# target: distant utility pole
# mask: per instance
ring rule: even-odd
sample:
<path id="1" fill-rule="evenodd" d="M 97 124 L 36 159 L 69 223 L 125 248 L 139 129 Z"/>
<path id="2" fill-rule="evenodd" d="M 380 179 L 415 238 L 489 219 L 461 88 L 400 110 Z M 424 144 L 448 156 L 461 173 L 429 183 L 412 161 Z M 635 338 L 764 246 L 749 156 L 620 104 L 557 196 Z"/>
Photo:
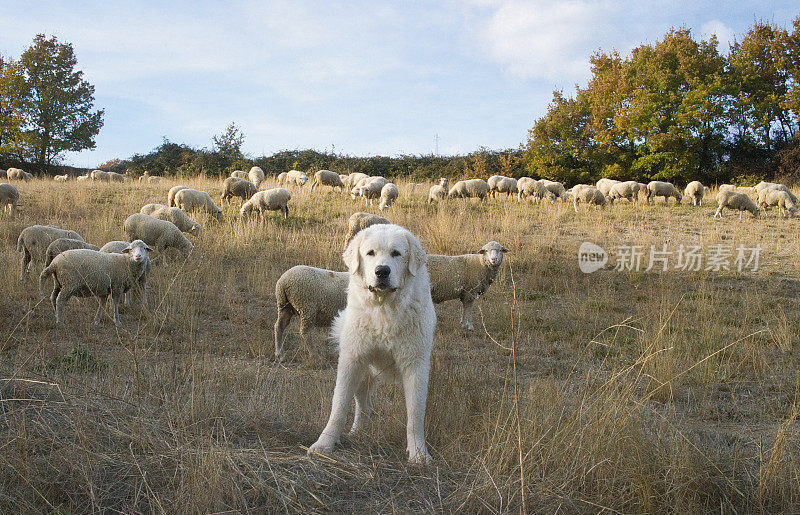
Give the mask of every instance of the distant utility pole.
<path id="1" fill-rule="evenodd" d="M 435 155 L 438 156 L 439 152 L 439 141 L 440 139 L 437 132 L 434 136 L 435 146 Z"/>

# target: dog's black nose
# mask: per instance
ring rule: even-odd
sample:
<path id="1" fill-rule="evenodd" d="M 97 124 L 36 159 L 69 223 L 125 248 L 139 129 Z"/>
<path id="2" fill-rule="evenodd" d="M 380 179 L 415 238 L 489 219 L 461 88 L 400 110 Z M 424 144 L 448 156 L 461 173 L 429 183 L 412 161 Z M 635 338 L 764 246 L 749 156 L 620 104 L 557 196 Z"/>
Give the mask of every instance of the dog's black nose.
<path id="1" fill-rule="evenodd" d="M 381 265 L 382 266 L 377 266 L 375 269 L 375 273 L 376 277 L 381 278 L 387 278 L 390 274 L 390 268 L 389 266 Z"/>

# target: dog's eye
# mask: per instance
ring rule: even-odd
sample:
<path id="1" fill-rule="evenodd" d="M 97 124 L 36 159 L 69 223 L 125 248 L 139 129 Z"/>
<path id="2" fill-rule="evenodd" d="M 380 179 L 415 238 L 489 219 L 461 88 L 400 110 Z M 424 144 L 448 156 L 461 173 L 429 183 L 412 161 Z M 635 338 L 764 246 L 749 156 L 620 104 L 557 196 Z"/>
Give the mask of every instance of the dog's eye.
<path id="1" fill-rule="evenodd" d="M 392 250 L 390 254 L 391 257 L 397 257 L 401 255 L 401 253 L 400 252 L 396 250 Z"/>
<path id="2" fill-rule="evenodd" d="M 368 257 L 369 256 L 373 256 L 375 255 L 375 251 L 373 250 L 371 250 L 367 252 Z"/>

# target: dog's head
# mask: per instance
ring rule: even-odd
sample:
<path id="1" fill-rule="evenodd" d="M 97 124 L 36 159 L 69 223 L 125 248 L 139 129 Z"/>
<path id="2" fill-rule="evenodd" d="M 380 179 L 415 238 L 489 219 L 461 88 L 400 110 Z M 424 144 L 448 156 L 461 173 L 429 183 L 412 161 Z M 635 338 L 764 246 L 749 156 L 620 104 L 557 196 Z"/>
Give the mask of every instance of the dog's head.
<path id="1" fill-rule="evenodd" d="M 420 243 L 407 229 L 391 224 L 380 224 L 371 226 L 361 231 L 351 240 L 343 254 L 343 259 L 351 275 L 351 285 L 354 280 L 356 285 L 378 294 L 387 294 L 403 288 L 409 276 L 416 276 L 427 261 L 427 256 Z"/>

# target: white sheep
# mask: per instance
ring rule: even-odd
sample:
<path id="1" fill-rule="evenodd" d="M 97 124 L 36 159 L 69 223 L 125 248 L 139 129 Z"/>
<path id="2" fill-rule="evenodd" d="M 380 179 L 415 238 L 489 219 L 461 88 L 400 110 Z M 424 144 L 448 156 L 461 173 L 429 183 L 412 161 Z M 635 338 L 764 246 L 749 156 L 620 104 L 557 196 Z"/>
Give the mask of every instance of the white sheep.
<path id="1" fill-rule="evenodd" d="M 577 191 L 573 187 L 573 205 L 575 212 L 578 212 L 577 204 L 581 202 L 598 207 L 604 208 L 608 202 L 607 198 L 600 190 L 593 186 L 588 185 L 585 187 L 581 187 Z"/>
<path id="2" fill-rule="evenodd" d="M 452 187 L 448 193 L 448 198 L 477 198 L 481 201 L 488 203 L 488 184 L 483 179 L 470 179 L 456 182 L 456 184 Z"/>
<path id="3" fill-rule="evenodd" d="M 183 232 L 198 236 L 202 233 L 202 226 L 198 223 L 188 217 L 184 211 L 176 207 L 171 207 L 161 204 L 147 204 L 140 209 L 140 213 L 152 216 L 152 217 L 171 222 L 175 225 Z"/>
<path id="4" fill-rule="evenodd" d="M 137 287 L 125 293 L 125 305 L 131 305 L 130 299 L 132 291 L 136 292 L 139 298 L 139 302 L 146 307 L 149 306 L 147 295 L 147 282 L 152 266 L 152 259 L 149 259 L 145 267 L 144 273 L 140 275 L 137 283 Z M 106 242 L 99 250 L 100 252 L 107 253 L 124 254 L 126 249 L 131 243 L 127 241 L 117 241 Z"/>
<path id="5" fill-rule="evenodd" d="M 286 185 L 288 180 L 288 172 L 283 172 L 277 175 L 277 184 L 280 185 Z"/>
<path id="6" fill-rule="evenodd" d="M 54 181 L 59 182 L 67 182 L 69 179 L 69 175 L 67 174 L 63 174 L 65 175 L 56 175 L 53 177 Z"/>
<path id="7" fill-rule="evenodd" d="M 21 279 L 24 280 L 29 266 L 33 267 L 32 263 L 40 265 L 44 263 L 46 250 L 50 243 L 59 238 L 68 238 L 72 239 L 83 240 L 80 234 L 74 231 L 61 229 L 55 226 L 32 225 L 22 230 L 18 238 L 16 251 L 22 253 L 21 264 Z"/>
<path id="8" fill-rule="evenodd" d="M 429 190 L 428 199 L 428 203 L 446 199 L 448 195 L 449 191 L 449 182 L 447 178 L 441 177 L 437 185 L 432 186 Z"/>
<path id="9" fill-rule="evenodd" d="M 57 238 L 49 244 L 45 252 L 44 266 L 48 266 L 57 255 L 67 250 L 81 249 L 100 250 L 97 246 L 88 243 L 82 240 L 67 238 Z"/>
<path id="10" fill-rule="evenodd" d="M 229 204 L 232 197 L 240 197 L 243 203 L 250 199 L 258 190 L 255 184 L 246 179 L 242 179 L 234 177 L 229 177 L 223 180 L 223 186 L 221 196 L 221 204 L 225 204 L 226 200 Z"/>
<path id="11" fill-rule="evenodd" d="M 10 184 L 4 183 L 0 183 L 0 208 L 4 213 L 7 212 L 13 217 L 16 213 L 19 199 L 19 193 L 16 187 Z"/>
<path id="12" fill-rule="evenodd" d="M 315 187 L 324 185 L 331 186 L 332 189 L 339 188 L 344 192 L 344 186 L 338 174 L 329 170 L 319 170 L 315 174 L 310 188 L 312 192 Z"/>
<path id="13" fill-rule="evenodd" d="M 797 205 L 791 198 L 788 192 L 778 189 L 764 188 L 759 192 L 758 203 L 759 208 L 764 209 L 767 207 L 777 206 L 779 215 L 785 218 L 790 216 L 794 217 L 797 210 Z"/>
<path id="14" fill-rule="evenodd" d="M 230 177 L 241 179 L 249 180 L 249 173 L 241 170 L 237 170 L 232 172 L 231 171 Z"/>
<path id="15" fill-rule="evenodd" d="M 381 224 L 392 224 L 389 220 L 383 217 L 374 214 L 363 212 L 356 212 L 348 218 L 348 233 L 346 238 L 345 249 L 349 243 L 358 232 L 372 225 Z"/>
<path id="16" fill-rule="evenodd" d="M 495 182 L 494 196 L 497 196 L 502 193 L 505 193 L 507 197 L 509 197 L 514 194 L 518 193 L 518 182 L 516 179 L 508 177 L 502 177 Z"/>
<path id="17" fill-rule="evenodd" d="M 434 304 L 457 299 L 461 301 L 462 307 L 460 322 L 464 328 L 469 331 L 474 330 L 472 318 L 472 309 L 474 301 L 486 292 L 497 276 L 507 249 L 496 241 L 490 241 L 481 248 L 477 254 L 469 254 L 452 256 L 429 254 L 427 265 L 431 282 L 431 293 Z"/>
<path id="18" fill-rule="evenodd" d="M 651 181 L 647 186 L 647 204 L 655 203 L 655 197 L 664 197 L 666 203 L 668 203 L 670 197 L 674 197 L 676 201 L 676 205 L 680 204 L 683 196 L 672 183 L 661 181 Z"/>
<path id="19" fill-rule="evenodd" d="M 504 178 L 504 176 L 498 175 L 493 175 L 486 180 L 488 188 L 488 195 L 493 198 L 496 192 L 497 184 L 500 180 Z"/>
<path id="20" fill-rule="evenodd" d="M 46 278 L 53 276 L 54 286 L 50 299 L 54 310 L 57 325 L 61 324 L 66 303 L 71 296 L 86 297 L 94 296 L 98 302 L 98 308 L 94 320 L 95 325 L 99 324 L 102 311 L 109 297 L 112 299 L 114 324 L 120 325 L 119 306 L 123 294 L 138 284 L 142 274 L 146 274 L 149 261 L 148 251 L 153 250 L 140 239 L 130 243 L 121 254 L 106 253 L 87 249 L 68 250 L 56 257 L 50 265 L 43 270 L 40 276 L 40 290 Z"/>
<path id="21" fill-rule="evenodd" d="M 561 182 L 544 179 L 540 179 L 539 182 L 549 191 L 562 201 L 568 201 L 568 196 L 566 190 L 564 186 Z"/>
<path id="22" fill-rule="evenodd" d="M 243 219 L 247 219 L 256 212 L 262 219 L 266 211 L 281 211 L 284 220 L 288 219 L 288 202 L 291 198 L 291 194 L 285 188 L 274 188 L 268 190 L 260 191 L 255 194 L 246 202 L 241 206 L 240 213 Z"/>
<path id="23" fill-rule="evenodd" d="M 306 173 L 298 170 L 290 170 L 287 174 L 287 185 L 295 185 L 301 187 L 308 182 L 308 177 Z"/>
<path id="24" fill-rule="evenodd" d="M 794 204 L 797 205 L 798 199 L 791 191 L 786 185 L 779 183 L 771 183 L 762 181 L 753 189 L 759 194 L 765 189 L 779 190 L 787 193 Z"/>
<path id="25" fill-rule="evenodd" d="M 719 186 L 719 191 L 731 191 L 748 195 L 753 197 L 757 199 L 759 191 L 755 187 L 737 186 L 729 184 L 724 184 Z"/>
<path id="26" fill-rule="evenodd" d="M 146 180 L 150 183 L 160 183 L 163 179 L 163 177 L 157 176 L 149 176 Z"/>
<path id="27" fill-rule="evenodd" d="M 328 328 L 339 311 L 345 308 L 347 300 L 346 290 L 349 280 L 349 272 L 339 272 L 302 265 L 298 265 L 291 268 L 282 274 L 275 286 L 278 316 L 274 328 L 275 356 L 278 361 L 285 360 L 284 332 L 294 315 L 300 316 L 300 332 L 304 339 L 308 330 L 313 327 Z"/>
<path id="28" fill-rule="evenodd" d="M 343 190 L 346 191 L 350 188 L 348 186 L 349 174 L 338 174 L 338 175 L 343 186 Z"/>
<path id="29" fill-rule="evenodd" d="M 77 176 L 76 181 L 81 182 L 83 182 L 91 180 L 91 176 L 89 174 L 85 175 Z"/>
<path id="30" fill-rule="evenodd" d="M 175 197 L 179 191 L 186 189 L 190 189 L 186 186 L 180 185 L 176 185 L 171 188 L 168 193 L 168 207 L 176 207 L 175 201 Z"/>
<path id="31" fill-rule="evenodd" d="M 163 254 L 167 248 L 175 248 L 188 258 L 194 248 L 192 243 L 188 240 L 177 226 L 171 222 L 163 220 L 141 213 L 136 213 L 128 217 L 123 224 L 123 230 L 130 241 L 141 240 Z"/>
<path id="32" fill-rule="evenodd" d="M 374 177 L 369 177 L 358 184 L 355 189 L 357 192 L 356 196 L 361 196 L 368 202 L 371 204 L 373 199 L 380 198 L 382 189 L 389 181 L 385 178 L 381 176 L 376 176 Z"/>
<path id="33" fill-rule="evenodd" d="M 602 178 L 598 180 L 595 186 L 598 190 L 602 192 L 604 196 L 608 197 L 613 186 L 620 183 L 621 181 L 608 178 Z"/>
<path id="34" fill-rule="evenodd" d="M 222 221 L 222 211 L 213 201 L 207 192 L 188 188 L 177 191 L 174 198 L 174 206 L 180 208 L 187 213 L 195 211 L 203 211 L 214 217 L 218 221 Z"/>
<path id="35" fill-rule="evenodd" d="M 27 182 L 33 179 L 33 175 L 18 168 L 8 168 L 6 171 L 7 179 L 12 180 L 22 180 Z"/>
<path id="36" fill-rule="evenodd" d="M 360 172 L 353 172 L 348 175 L 348 179 L 345 181 L 343 181 L 344 187 L 346 191 L 351 190 L 357 185 L 360 181 L 369 177 L 367 174 Z"/>
<path id="37" fill-rule="evenodd" d="M 684 196 L 692 199 L 692 205 L 697 206 L 702 206 L 702 200 L 704 196 L 706 189 L 701 182 L 697 181 L 690 181 L 684 190 Z"/>
<path id="38" fill-rule="evenodd" d="M 109 174 L 110 173 L 102 170 L 96 169 L 90 172 L 90 177 L 92 181 L 101 181 L 108 182 L 111 180 Z"/>
<path id="39" fill-rule="evenodd" d="M 391 206 L 396 199 L 397 199 L 399 195 L 399 191 L 397 187 L 392 183 L 386 183 L 382 188 L 380 194 L 380 199 L 379 210 L 383 211 Z"/>
<path id="40" fill-rule="evenodd" d="M 611 187 L 607 196 L 611 205 L 616 200 L 624 198 L 633 203 L 635 203 L 639 196 L 640 191 L 646 191 L 646 184 L 644 190 L 641 189 L 642 184 L 635 181 L 623 181 L 625 182 L 616 181 Z"/>
<path id="41" fill-rule="evenodd" d="M 556 198 L 555 194 L 546 188 L 542 182 L 528 177 L 523 177 L 518 183 L 518 200 L 522 200 L 528 197 L 532 198 L 537 202 L 546 199 L 554 202 Z M 522 179 L 528 179 L 523 181 Z"/>
<path id="42" fill-rule="evenodd" d="M 723 208 L 728 208 L 733 210 L 748 211 L 757 219 L 760 214 L 760 210 L 758 207 L 749 196 L 743 193 L 739 193 L 732 191 L 726 191 L 724 190 L 717 193 L 716 200 L 718 204 L 718 208 L 715 213 L 714 217 L 722 217 L 722 212 Z"/>
<path id="43" fill-rule="evenodd" d="M 147 181 L 150 176 L 149 171 L 145 170 L 141 176 L 140 177 L 139 175 L 138 182 L 142 183 L 141 182 Z"/>
<path id="44" fill-rule="evenodd" d="M 258 189 L 261 184 L 265 179 L 265 175 L 264 170 L 257 166 L 253 166 L 248 172 L 248 178 L 250 182 L 254 184 Z"/>

